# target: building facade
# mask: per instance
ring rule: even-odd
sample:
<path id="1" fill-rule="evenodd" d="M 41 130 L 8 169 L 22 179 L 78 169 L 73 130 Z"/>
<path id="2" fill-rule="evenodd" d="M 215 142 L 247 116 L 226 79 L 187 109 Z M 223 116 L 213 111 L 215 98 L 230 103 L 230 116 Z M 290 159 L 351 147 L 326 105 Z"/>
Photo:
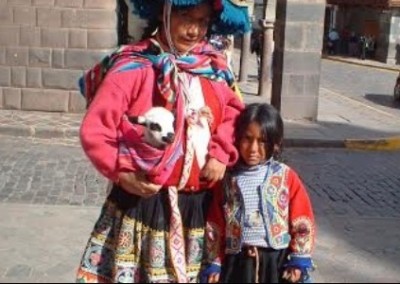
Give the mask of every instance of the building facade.
<path id="1" fill-rule="evenodd" d="M 132 41 L 138 41 L 146 24 L 132 14 L 129 0 L 0 0 L 0 109 L 63 112 L 84 112 L 86 105 L 78 90 L 78 79 L 82 74 L 119 45 Z M 286 0 L 279 2 L 276 38 L 280 39 L 276 49 L 278 62 L 275 66 L 276 83 L 275 94 L 285 118 L 316 119 L 318 97 L 321 45 L 322 31 L 325 0 Z M 254 21 L 264 18 L 262 5 L 263 1 L 256 0 Z"/>
<path id="2" fill-rule="evenodd" d="M 118 44 L 118 2 L 114 0 L 0 0 L 0 109 L 31 110 L 61 112 L 80 112 L 85 110 L 85 103 L 78 91 L 77 79 L 90 67 Z"/>
<path id="3" fill-rule="evenodd" d="M 342 37 L 346 34 L 356 33 L 359 36 L 364 36 L 373 38 L 375 43 L 374 59 L 390 64 L 400 64 L 400 0 L 328 0 L 326 25 L 330 27 L 325 29 L 334 28 L 338 30 Z"/>

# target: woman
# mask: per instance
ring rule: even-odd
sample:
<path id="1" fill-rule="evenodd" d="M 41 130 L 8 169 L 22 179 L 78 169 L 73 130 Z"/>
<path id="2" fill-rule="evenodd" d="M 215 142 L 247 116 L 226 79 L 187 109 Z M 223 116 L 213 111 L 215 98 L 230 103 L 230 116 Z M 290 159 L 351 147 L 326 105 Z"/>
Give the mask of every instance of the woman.
<path id="1" fill-rule="evenodd" d="M 203 41 L 210 32 L 229 33 L 233 31 L 247 31 L 249 24 L 246 8 L 226 0 L 153 0 L 133 0 L 136 12 L 158 28 L 151 35 L 138 44 L 123 47 L 87 73 L 81 84 L 89 106 L 81 127 L 81 140 L 84 151 L 95 167 L 114 184 L 86 247 L 77 276 L 78 282 L 191 282 L 197 280 L 203 257 L 204 231 L 208 205 L 216 184 L 224 175 L 226 167 L 235 163 L 238 155 L 233 142 L 233 128 L 235 119 L 243 108 L 243 104 L 232 89 L 233 77 L 223 56 Z M 143 129 L 130 124 L 127 117 L 141 115 L 154 106 L 164 106 L 175 114 L 175 140 L 163 150 L 150 148 L 142 142 Z M 142 149 L 149 150 L 145 156 Z"/>

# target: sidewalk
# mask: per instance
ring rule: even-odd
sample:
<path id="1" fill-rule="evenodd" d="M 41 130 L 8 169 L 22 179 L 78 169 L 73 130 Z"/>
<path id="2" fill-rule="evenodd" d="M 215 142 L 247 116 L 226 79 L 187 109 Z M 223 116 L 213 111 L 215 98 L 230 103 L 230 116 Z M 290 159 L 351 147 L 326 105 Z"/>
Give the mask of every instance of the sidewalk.
<path id="1" fill-rule="evenodd" d="M 385 70 L 396 71 L 400 72 L 400 65 L 392 65 L 381 62 L 375 61 L 377 60 L 372 60 L 368 59 L 362 60 L 358 58 L 354 57 L 339 55 L 331 55 L 323 54 L 322 58 L 335 61 L 348 63 L 361 66 L 365 66 L 382 69 Z"/>
<path id="2" fill-rule="evenodd" d="M 400 118 L 385 112 L 381 109 L 375 108 L 321 87 L 320 91 L 317 122 L 285 120 L 285 147 L 325 147 L 348 148 L 379 150 L 389 150 L 400 149 Z M 0 110 L 0 134 L 35 138 L 54 139 L 65 139 L 71 141 L 78 141 L 79 126 L 84 114 L 54 113 L 48 113 L 29 111 Z M 250 73 L 250 79 L 245 85 L 241 85 L 245 103 L 262 102 L 266 100 L 257 96 L 258 83 Z M 381 63 L 351 59 L 351 64 L 374 64 L 378 68 L 383 68 Z M 329 57 L 330 60 L 346 60 L 343 58 Z"/>

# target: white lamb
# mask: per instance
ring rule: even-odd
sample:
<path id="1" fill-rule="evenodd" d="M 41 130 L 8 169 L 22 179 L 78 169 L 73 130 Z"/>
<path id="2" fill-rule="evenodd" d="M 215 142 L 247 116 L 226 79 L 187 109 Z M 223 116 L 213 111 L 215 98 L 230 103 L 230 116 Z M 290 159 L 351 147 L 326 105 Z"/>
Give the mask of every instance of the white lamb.
<path id="1" fill-rule="evenodd" d="M 168 144 L 173 143 L 175 137 L 174 130 L 174 116 L 172 112 L 163 107 L 154 107 L 149 110 L 142 116 L 130 116 L 129 121 L 134 124 L 142 125 L 146 127 L 144 134 L 144 138 L 146 142 L 154 147 L 159 148 L 164 148 Z"/>

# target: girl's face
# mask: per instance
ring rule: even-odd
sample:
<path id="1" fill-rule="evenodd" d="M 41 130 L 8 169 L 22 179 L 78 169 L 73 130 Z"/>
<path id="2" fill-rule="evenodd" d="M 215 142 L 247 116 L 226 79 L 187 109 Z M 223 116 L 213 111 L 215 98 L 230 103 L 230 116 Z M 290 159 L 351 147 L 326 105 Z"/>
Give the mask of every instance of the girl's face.
<path id="1" fill-rule="evenodd" d="M 207 1 L 192 8 L 182 9 L 177 9 L 172 11 L 171 18 L 170 28 L 171 38 L 175 48 L 180 53 L 184 53 L 189 51 L 192 47 L 198 43 L 203 40 L 207 33 L 210 23 L 212 15 L 212 8 L 210 3 Z M 166 32 L 162 31 L 161 35 L 163 40 L 165 44 L 166 42 L 165 33 Z"/>
<path id="2" fill-rule="evenodd" d="M 256 122 L 251 122 L 243 134 L 239 142 L 239 152 L 242 159 L 248 166 L 255 166 L 260 164 L 266 161 L 268 154 L 266 151 L 266 145 L 260 125 Z"/>

